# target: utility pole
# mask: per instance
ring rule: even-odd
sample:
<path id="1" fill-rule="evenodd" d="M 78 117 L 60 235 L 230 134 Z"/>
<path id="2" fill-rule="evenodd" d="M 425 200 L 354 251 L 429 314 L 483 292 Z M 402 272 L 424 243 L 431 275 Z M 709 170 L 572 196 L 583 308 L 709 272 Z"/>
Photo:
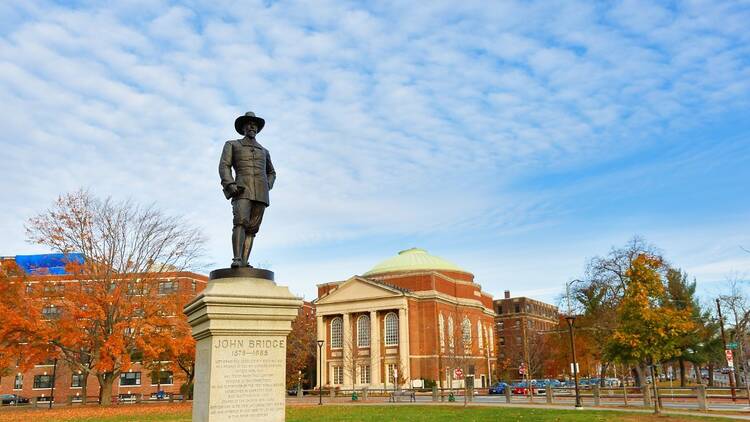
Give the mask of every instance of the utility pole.
<path id="1" fill-rule="evenodd" d="M 720 299 L 716 298 L 716 302 L 720 325 L 720 328 L 723 345 L 725 352 L 730 349 L 727 349 L 727 344 L 722 314 L 721 312 Z M 736 393 L 734 375 L 734 367 L 728 364 L 730 371 L 728 375 L 731 389 L 732 402 L 736 402 Z"/>

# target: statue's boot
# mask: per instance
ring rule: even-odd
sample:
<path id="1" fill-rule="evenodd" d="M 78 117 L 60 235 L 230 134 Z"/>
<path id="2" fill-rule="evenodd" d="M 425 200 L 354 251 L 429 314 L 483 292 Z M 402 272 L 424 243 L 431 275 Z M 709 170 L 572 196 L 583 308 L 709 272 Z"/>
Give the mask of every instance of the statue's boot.
<path id="1" fill-rule="evenodd" d="M 242 259 L 242 266 L 253 267 L 249 263 L 249 258 L 251 250 L 253 245 L 254 239 L 254 235 L 247 234 L 245 238 Z"/>
<path id="2" fill-rule="evenodd" d="M 246 238 L 245 232 L 243 227 L 239 226 L 235 226 L 232 233 L 232 239 L 233 257 L 231 267 L 233 268 L 240 267 L 242 263 L 243 245 L 245 244 Z"/>

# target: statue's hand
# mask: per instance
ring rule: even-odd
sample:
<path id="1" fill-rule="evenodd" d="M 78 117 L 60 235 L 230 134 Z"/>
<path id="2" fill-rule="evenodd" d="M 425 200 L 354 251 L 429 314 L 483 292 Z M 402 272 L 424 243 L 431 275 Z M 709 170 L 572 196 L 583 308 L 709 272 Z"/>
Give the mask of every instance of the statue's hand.
<path id="1" fill-rule="evenodd" d="M 232 183 L 226 186 L 226 190 L 230 197 L 236 197 L 240 192 L 240 191 L 235 183 Z"/>

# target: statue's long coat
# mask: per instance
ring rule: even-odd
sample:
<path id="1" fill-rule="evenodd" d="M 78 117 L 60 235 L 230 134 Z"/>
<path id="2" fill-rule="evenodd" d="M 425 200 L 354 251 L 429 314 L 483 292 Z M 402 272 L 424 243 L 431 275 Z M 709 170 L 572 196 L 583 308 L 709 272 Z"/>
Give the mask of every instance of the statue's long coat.
<path id="1" fill-rule="evenodd" d="M 245 138 L 227 141 L 224 145 L 219 165 L 219 173 L 225 196 L 230 199 L 227 189 L 228 184 L 236 183 L 241 192 L 234 198 L 241 199 L 248 199 L 269 205 L 269 192 L 275 182 L 276 174 L 268 151 L 256 141 Z M 234 168 L 234 178 L 231 172 Z"/>

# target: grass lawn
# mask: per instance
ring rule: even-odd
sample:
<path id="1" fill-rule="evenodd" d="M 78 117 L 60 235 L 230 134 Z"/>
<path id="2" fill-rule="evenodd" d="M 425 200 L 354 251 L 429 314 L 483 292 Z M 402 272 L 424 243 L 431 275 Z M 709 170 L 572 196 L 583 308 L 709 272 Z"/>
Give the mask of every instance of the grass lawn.
<path id="1" fill-rule="evenodd" d="M 441 421 L 460 422 L 479 421 L 546 421 L 563 422 L 572 421 L 599 422 L 645 422 L 654 421 L 667 422 L 708 420 L 708 418 L 676 416 L 656 417 L 646 414 L 605 411 L 587 411 L 535 409 L 520 407 L 471 407 L 465 408 L 458 406 L 412 406 L 349 405 L 345 406 L 328 405 L 323 407 L 313 406 L 287 406 L 287 421 L 427 421 L 432 422 Z M 40 420 L 49 421 L 100 421 L 104 422 L 157 421 L 191 421 L 191 404 L 150 405 L 132 405 L 103 408 L 93 406 L 65 408 L 57 408 L 52 410 L 38 409 L 29 409 L 23 410 L 3 408 L 0 412 L 0 422 Z"/>

